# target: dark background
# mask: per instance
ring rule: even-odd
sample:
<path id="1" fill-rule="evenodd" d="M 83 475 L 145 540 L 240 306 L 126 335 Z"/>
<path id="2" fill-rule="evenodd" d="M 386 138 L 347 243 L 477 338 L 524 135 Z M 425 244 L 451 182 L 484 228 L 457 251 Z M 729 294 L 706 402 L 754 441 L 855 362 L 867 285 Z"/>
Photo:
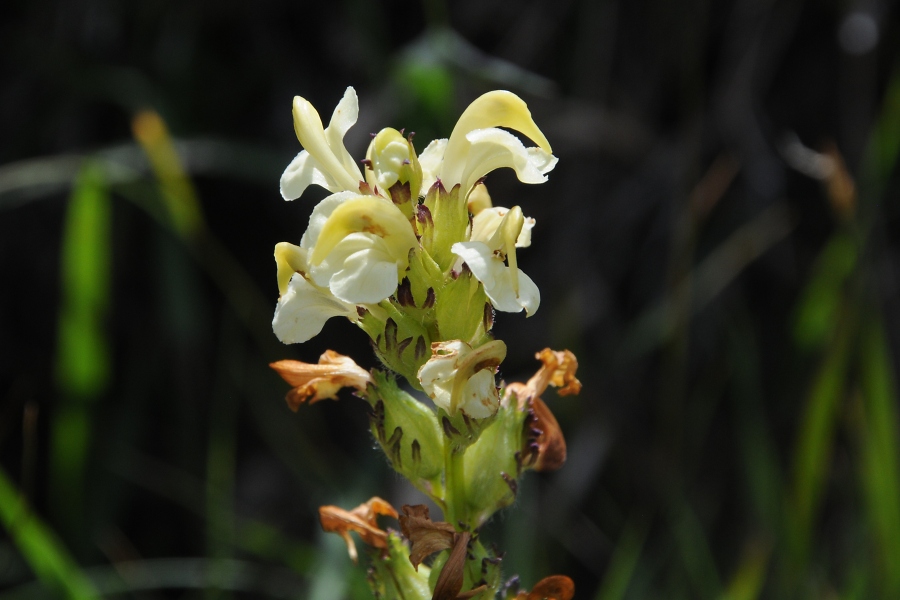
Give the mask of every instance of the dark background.
<path id="1" fill-rule="evenodd" d="M 315 517 L 319 504 L 353 506 L 376 494 L 398 504 L 418 501 L 373 449 L 364 404 L 348 395 L 291 413 L 281 399 L 287 388 L 266 364 L 281 357 L 314 361 L 328 347 L 375 366 L 365 334 L 336 319 L 309 343 L 288 347 L 279 345 L 269 326 L 277 295 L 272 249 L 279 240 L 297 242 L 322 189 L 289 204 L 278 196 L 278 176 L 300 148 L 291 126 L 291 98 L 302 94 L 327 119 L 348 84 L 360 94 L 360 119 L 345 140 L 352 155 L 362 158 L 369 134 L 387 125 L 414 131 L 419 152 L 431 138 L 447 136 L 464 106 L 487 89 L 507 88 L 524 98 L 560 160 L 546 185 L 525 187 L 507 170 L 487 179 L 495 202 L 537 218 L 532 247 L 520 253 L 520 265 L 540 286 L 543 304 L 534 318 L 499 313 L 495 332 L 510 347 L 502 376 L 523 381 L 536 369 L 535 352 L 546 346 L 572 349 L 580 359 L 581 396 L 547 399 L 569 441 L 569 463 L 557 473 L 525 476 L 516 505 L 495 518 L 485 534 L 507 552 L 503 571 L 530 586 L 546 574 L 565 573 L 575 580 L 578 598 L 900 598 L 900 461 L 895 379 L 898 336 L 898 149 L 900 142 L 900 31 L 894 2 L 604 0 L 409 2 L 11 1 L 0 7 L 0 513 L 0 588 L 14 598 L 76 597 L 84 574 L 105 594 L 132 598 L 198 597 L 368 598 L 364 567 L 353 568 L 338 537 L 322 535 Z M 152 168 L 133 134 L 133 117 L 148 108 L 160 114 L 175 141 L 184 172 Z M 172 199 L 199 208 L 197 225 L 185 226 L 170 209 Z"/>

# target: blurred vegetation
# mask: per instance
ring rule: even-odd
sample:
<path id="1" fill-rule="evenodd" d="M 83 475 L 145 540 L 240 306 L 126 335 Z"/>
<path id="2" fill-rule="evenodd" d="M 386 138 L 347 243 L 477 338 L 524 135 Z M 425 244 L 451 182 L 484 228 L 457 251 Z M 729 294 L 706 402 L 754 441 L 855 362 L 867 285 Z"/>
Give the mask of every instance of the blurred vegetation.
<path id="1" fill-rule="evenodd" d="M 326 114 L 349 84 L 360 93 L 360 121 L 346 138 L 352 155 L 362 157 L 369 132 L 388 125 L 416 130 L 416 144 L 448 135 L 461 109 L 482 91 L 506 87 L 525 97 L 560 161 L 548 184 L 528 188 L 501 171 L 488 180 L 496 204 L 519 205 L 538 222 L 533 245 L 519 260 L 544 293 L 537 316 L 498 315 L 498 334 L 510 346 L 503 376 L 524 381 L 536 366 L 532 353 L 548 345 L 577 352 L 584 393 L 550 402 L 569 440 L 569 462 L 559 473 L 526 479 L 515 506 L 486 527 L 506 554 L 503 570 L 529 586 L 551 572 L 573 576 L 579 597 L 601 600 L 660 598 L 900 598 L 900 432 L 898 424 L 900 121 L 900 30 L 895 3 L 616 0 L 373 2 L 38 2 L 10 1 L 0 7 L 0 269 L 0 589 L 4 598 L 367 598 L 365 574 L 350 563 L 340 538 L 320 534 L 315 511 L 320 504 L 355 505 L 376 493 L 397 505 L 418 500 L 373 452 L 362 404 L 350 397 L 290 413 L 283 402 L 284 386 L 266 364 L 283 357 L 314 361 L 328 347 L 372 365 L 364 335 L 336 320 L 307 345 L 282 347 L 269 327 L 277 293 L 271 254 L 275 242 L 298 240 L 316 198 L 284 203 L 278 195 L 278 175 L 299 150 L 291 125 L 290 100 L 300 93 Z"/>

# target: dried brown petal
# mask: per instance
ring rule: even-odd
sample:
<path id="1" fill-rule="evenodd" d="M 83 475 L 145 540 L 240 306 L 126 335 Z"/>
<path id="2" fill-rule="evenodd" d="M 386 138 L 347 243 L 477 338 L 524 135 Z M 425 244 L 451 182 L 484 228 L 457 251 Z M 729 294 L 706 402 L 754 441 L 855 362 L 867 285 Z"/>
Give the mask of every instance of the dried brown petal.
<path id="1" fill-rule="evenodd" d="M 386 532 L 378 528 L 376 520 L 377 515 L 384 515 L 397 518 L 398 514 L 390 504 L 378 497 L 373 497 L 366 502 L 349 511 L 336 506 L 323 506 L 319 508 L 320 521 L 324 531 L 337 533 L 344 539 L 348 547 L 348 552 L 354 563 L 358 560 L 355 544 L 349 533 L 353 531 L 357 532 L 365 543 L 376 548 L 387 548 L 387 536 Z"/>
<path id="2" fill-rule="evenodd" d="M 569 577 L 561 575 L 554 575 L 543 579 L 535 585 L 531 592 L 527 595 L 526 600 L 571 600 L 574 596 L 574 583 Z"/>
<path id="3" fill-rule="evenodd" d="M 507 384 L 504 400 L 507 404 L 511 398 L 511 394 L 515 395 L 519 409 L 524 410 L 530 399 L 541 396 L 549 385 L 558 388 L 557 394 L 562 396 L 576 394 L 581 391 L 581 383 L 575 376 L 578 366 L 577 358 L 570 350 L 556 351 L 546 348 L 535 355 L 543 364 L 537 372 L 526 384 L 516 383 Z"/>
<path id="4" fill-rule="evenodd" d="M 541 471 L 550 471 L 560 469 L 567 459 L 567 446 L 559 424 L 550 410 L 540 397 L 534 397 L 532 401 L 532 407 L 535 418 L 533 427 L 541 432 L 537 437 L 538 451 L 534 470 Z"/>
<path id="5" fill-rule="evenodd" d="M 462 588 L 464 577 L 464 569 L 468 544 L 471 534 L 467 532 L 459 532 L 456 536 L 450 555 L 444 565 L 436 583 L 432 600 L 455 600 L 460 597 L 460 592 Z M 463 594 L 463 598 L 470 597 Z"/>
<path id="6" fill-rule="evenodd" d="M 433 553 L 452 547 L 457 535 L 453 526 L 445 522 L 434 522 L 430 519 L 428 506 L 424 505 L 405 505 L 401 508 L 404 514 L 398 518 L 402 533 L 410 542 L 411 549 L 410 560 L 416 570 L 421 562 Z"/>
<path id="7" fill-rule="evenodd" d="M 344 387 L 350 387 L 363 392 L 372 380 L 370 374 L 355 363 L 352 359 L 328 349 L 320 358 L 318 364 L 312 364 L 291 360 L 283 360 L 269 364 L 293 389 L 286 395 L 286 400 L 291 410 L 297 411 L 300 405 L 308 400 L 312 404 L 324 399 L 336 399 L 338 391 Z"/>

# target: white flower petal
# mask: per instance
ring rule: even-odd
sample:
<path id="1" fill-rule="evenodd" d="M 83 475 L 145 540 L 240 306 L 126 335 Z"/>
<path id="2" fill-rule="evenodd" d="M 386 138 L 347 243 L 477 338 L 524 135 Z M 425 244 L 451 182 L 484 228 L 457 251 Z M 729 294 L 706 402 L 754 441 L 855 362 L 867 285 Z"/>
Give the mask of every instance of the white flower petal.
<path id="1" fill-rule="evenodd" d="M 524 308 L 529 317 L 538 309 L 540 302 L 540 293 L 533 281 L 520 269 L 515 270 L 518 280 L 519 292 L 517 296 L 512 283 L 513 271 L 500 260 L 486 244 L 477 241 L 457 243 L 451 247 L 451 251 L 464 260 L 473 274 L 483 285 L 487 295 L 495 309 L 504 312 L 521 312 Z"/>
<path id="2" fill-rule="evenodd" d="M 445 153 L 440 175 L 448 189 L 457 183 L 465 183 L 462 177 L 470 152 L 468 134 L 477 129 L 504 127 L 521 132 L 532 140 L 548 154 L 552 152 L 550 145 L 533 120 L 525 102 L 513 93 L 501 90 L 496 90 L 484 94 L 471 103 L 461 115 L 450 136 Z M 468 186 L 463 193 L 468 191 Z"/>
<path id="3" fill-rule="evenodd" d="M 357 304 L 375 304 L 391 296 L 397 288 L 398 282 L 398 267 L 396 262 L 384 251 L 376 247 L 372 247 L 353 253 L 344 260 L 341 270 L 337 271 L 329 282 L 329 288 L 335 296 L 343 300 Z"/>
<path id="4" fill-rule="evenodd" d="M 497 230 L 501 223 L 503 217 L 510 210 L 504 207 L 490 207 L 482 210 L 473 217 L 472 229 L 470 237 L 470 241 L 479 241 L 487 243 Z M 526 216 L 523 227 L 516 240 L 515 246 L 518 248 L 527 247 L 531 245 L 531 231 L 535 224 L 535 219 Z"/>
<path id="5" fill-rule="evenodd" d="M 423 173 L 423 177 L 421 189 L 423 194 L 427 192 L 434 184 L 440 175 L 441 166 L 448 140 L 446 139 L 436 139 L 429 143 L 423 152 L 417 157 Z"/>
<path id="6" fill-rule="evenodd" d="M 303 149 L 285 169 L 280 181 L 280 190 L 282 197 L 286 200 L 293 200 L 300 197 L 308 186 L 314 184 L 334 192 L 341 190 L 335 180 L 322 170 L 318 163 L 307 151 Z"/>
<path id="7" fill-rule="evenodd" d="M 348 87 L 333 113 L 328 127 L 325 131 L 326 139 L 330 148 L 348 173 L 356 178 L 356 186 L 363 177 L 358 165 L 344 146 L 343 139 L 349 129 L 357 122 L 359 109 L 357 95 L 353 87 Z"/>
<path id="8" fill-rule="evenodd" d="M 287 290 L 279 299 L 273 320 L 273 330 L 279 340 L 286 344 L 305 342 L 319 333 L 327 319 L 336 316 L 345 316 L 354 321 L 357 317 L 356 306 L 344 303 L 306 281 L 301 274 L 297 273 L 292 277 Z"/>
<path id="9" fill-rule="evenodd" d="M 471 417 L 480 419 L 489 417 L 495 413 L 499 407 L 499 396 L 495 383 L 496 366 L 506 357 L 506 345 L 499 341 L 494 341 L 474 349 L 466 343 L 459 340 L 452 340 L 432 344 L 432 357 L 419 370 L 417 375 L 423 389 L 432 399 L 437 406 L 449 412 L 461 410 Z M 453 387 L 463 377 L 465 382 L 461 390 L 457 390 L 458 397 L 456 407 L 453 406 Z"/>
<path id="10" fill-rule="evenodd" d="M 449 355 L 437 355 L 428 360 L 419 370 L 418 377 L 424 390 L 438 407 L 442 408 L 446 411 L 450 411 L 451 403 L 453 378 L 456 368 L 457 353 Z M 457 341 L 445 342 L 448 347 L 454 345 L 462 346 L 463 342 Z"/>
<path id="11" fill-rule="evenodd" d="M 338 243 L 321 264 L 310 267 L 310 276 L 317 285 L 328 288 L 338 299 L 356 304 L 374 304 L 391 296 L 397 288 L 399 277 L 399 269 L 396 259 L 392 257 L 383 239 L 373 234 L 359 232 L 348 235 Z"/>
<path id="12" fill-rule="evenodd" d="M 486 418 L 496 413 L 499 407 L 499 396 L 496 386 L 493 370 L 482 370 L 475 373 L 468 381 L 461 402 L 460 408 L 471 417 L 478 419 Z"/>
<path id="13" fill-rule="evenodd" d="M 519 180 L 529 184 L 544 183 L 548 178 L 544 175 L 555 166 L 556 159 L 539 148 L 527 149 L 518 138 L 506 131 L 494 128 L 476 130 L 467 134 L 466 138 L 470 143 L 465 166 L 460 175 L 463 190 L 469 190 L 478 179 L 496 169 L 506 167 L 514 169 Z"/>
<path id="14" fill-rule="evenodd" d="M 351 198 L 358 197 L 359 194 L 351 191 L 346 191 L 333 194 L 325 198 L 315 206 L 310 216 L 307 230 L 303 235 L 301 239 L 300 246 L 305 249 L 310 250 L 314 247 L 317 241 L 323 227 L 328 218 L 339 205 Z"/>
<path id="15" fill-rule="evenodd" d="M 359 182 L 362 178 L 361 172 L 344 147 L 342 138 L 347 129 L 355 122 L 357 109 L 355 90 L 349 88 L 336 109 L 328 129 L 324 130 L 318 111 L 305 99 L 297 95 L 293 101 L 293 114 L 295 131 L 302 146 L 315 161 L 311 167 L 335 181 L 333 186 L 329 187 L 330 191 L 343 190 L 358 190 Z"/>

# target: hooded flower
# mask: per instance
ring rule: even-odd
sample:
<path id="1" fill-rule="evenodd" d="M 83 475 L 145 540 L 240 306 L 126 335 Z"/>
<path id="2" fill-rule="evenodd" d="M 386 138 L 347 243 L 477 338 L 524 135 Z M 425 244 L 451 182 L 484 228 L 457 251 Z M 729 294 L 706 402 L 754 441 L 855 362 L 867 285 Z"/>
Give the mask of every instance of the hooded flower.
<path id="1" fill-rule="evenodd" d="M 327 287 L 336 298 L 354 304 L 375 304 L 391 296 L 404 275 L 409 263 L 409 253 L 417 244 L 415 234 L 409 222 L 399 209 L 389 200 L 373 196 L 361 196 L 347 192 L 335 194 L 325 199 L 313 210 L 309 227 L 299 247 L 309 249 L 310 276 L 320 286 Z"/>
<path id="2" fill-rule="evenodd" d="M 275 252 L 279 290 L 280 294 L 273 320 L 273 330 L 279 340 L 287 344 L 305 342 L 319 333 L 328 319 L 335 316 L 344 316 L 353 321 L 358 319 L 356 305 L 337 299 L 327 287 L 319 286 L 308 276 L 310 269 L 307 258 L 308 249 L 283 242 L 276 245 Z"/>
<path id="3" fill-rule="evenodd" d="M 529 317 L 538 309 L 540 302 L 540 293 L 534 282 L 517 267 L 516 247 L 529 246 L 531 239 L 530 230 L 534 223 L 533 219 L 525 219 L 519 206 L 508 210 L 497 207 L 482 210 L 473 220 L 472 241 L 455 243 L 450 250 L 466 263 L 473 274 L 483 285 L 491 304 L 498 310 L 506 312 L 519 312 L 524 309 Z"/>
<path id="4" fill-rule="evenodd" d="M 543 183 L 546 179 L 546 173 L 553 169 L 557 161 L 546 138 L 534 122 L 525 102 L 513 93 L 506 91 L 490 91 L 472 102 L 462 114 L 448 139 L 441 139 L 431 142 L 418 158 L 423 170 L 422 190 L 427 190 L 439 179 L 448 190 L 457 184 L 461 185 L 461 196 L 465 197 L 472 189 L 477 181 L 493 170 L 504 167 L 514 169 L 519 180 L 525 183 Z M 526 148 L 517 137 L 498 127 L 505 127 L 522 133 L 537 143 L 537 147 Z"/>
<path id="5" fill-rule="evenodd" d="M 361 196 L 352 192 L 339 192 L 326 198 L 316 206 L 310 217 L 309 226 L 298 246 L 284 242 L 276 245 L 275 254 L 280 295 L 273 322 L 273 329 L 280 340 L 286 343 L 297 343 L 306 341 L 320 332 L 326 320 L 334 316 L 345 316 L 354 321 L 358 319 L 357 306 L 377 303 L 393 294 L 408 265 L 409 252 L 416 244 L 415 234 L 401 211 L 388 200 L 372 196 Z"/>
<path id="6" fill-rule="evenodd" d="M 335 109 L 328 127 L 324 129 L 318 111 L 305 99 L 297 95 L 293 101 L 293 116 L 295 132 L 304 150 L 299 153 L 289 165 L 281 177 L 281 193 L 284 199 L 291 200 L 300 197 L 309 185 L 316 184 L 332 192 L 345 191 L 359 191 L 359 185 L 363 178 L 361 171 L 343 144 L 343 138 L 350 127 L 356 123 L 358 116 L 358 100 L 354 89 L 348 86 L 343 97 Z"/>
<path id="7" fill-rule="evenodd" d="M 453 415 L 461 411 L 476 419 L 486 418 L 494 414 L 499 406 L 499 396 L 494 379 L 496 369 L 506 356 L 506 346 L 501 340 L 495 340 L 474 349 L 467 343 L 457 340 L 432 343 L 432 357 L 419 369 L 418 378 L 423 388 L 436 405 Z"/>

